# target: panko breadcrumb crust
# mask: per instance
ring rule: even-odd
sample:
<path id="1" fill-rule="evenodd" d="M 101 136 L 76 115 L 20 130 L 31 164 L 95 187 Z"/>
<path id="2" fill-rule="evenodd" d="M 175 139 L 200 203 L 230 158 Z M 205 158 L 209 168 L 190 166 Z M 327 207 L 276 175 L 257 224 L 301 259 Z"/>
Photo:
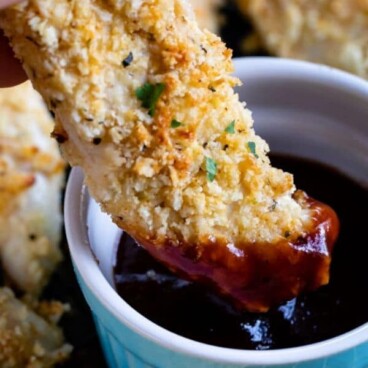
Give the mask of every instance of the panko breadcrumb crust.
<path id="1" fill-rule="evenodd" d="M 205 263 L 204 273 L 210 272 L 209 282 L 217 283 L 223 293 L 230 294 L 240 285 L 224 285 L 223 280 L 239 277 L 239 267 L 248 268 L 244 255 L 245 247 L 265 264 L 270 262 L 262 249 L 278 244 L 268 256 L 296 265 L 303 257 L 302 252 L 291 250 L 288 243 L 313 231 L 317 215 L 303 195 L 293 197 L 295 190 L 292 175 L 272 167 L 267 156 L 268 146 L 254 131 L 251 113 L 239 100 L 233 89 L 239 82 L 233 75 L 232 54 L 217 36 L 199 28 L 189 3 L 183 0 L 107 0 L 66 1 L 32 0 L 1 12 L 0 24 L 9 38 L 16 54 L 23 62 L 26 72 L 56 117 L 55 136 L 61 144 L 64 155 L 71 164 L 83 167 L 86 182 L 91 193 L 113 220 L 160 259 L 174 268 L 183 266 L 191 277 L 197 278 L 193 265 Z M 289 268 L 291 273 L 283 281 L 295 280 L 295 285 L 286 287 L 288 297 L 295 295 L 307 285 L 294 266 Z M 325 283 L 328 277 L 317 272 L 311 274 L 312 284 Z M 329 265 L 328 252 L 320 255 L 324 271 Z M 263 304 L 244 302 L 248 309 L 265 309 Z M 182 265 L 169 263 L 176 256 L 185 258 Z"/>
<path id="2" fill-rule="evenodd" d="M 61 141 L 65 157 L 74 165 L 82 166 L 85 172 L 87 184 L 93 195 L 102 205 L 126 229 L 136 229 L 159 240 L 166 237 L 192 242 L 209 235 L 233 241 L 273 241 L 288 231 L 298 234 L 311 219 L 290 196 L 295 191 L 292 176 L 270 166 L 266 154 L 268 148 L 265 142 L 255 135 L 250 111 L 243 107 L 233 89 L 239 82 L 229 74 L 233 71 L 231 53 L 215 35 L 200 30 L 194 21 L 192 12 L 180 1 L 111 1 L 55 2 L 38 0 L 26 2 L 2 13 L 1 24 L 10 38 L 16 52 L 23 60 L 29 76 L 56 116 L 57 122 L 54 135 Z M 136 96 L 136 90 L 147 82 L 153 84 L 164 83 L 165 89 L 157 105 L 154 117 L 150 116 Z M 207 180 L 205 164 L 206 156 L 216 161 L 219 170 L 213 183 Z M 123 67 L 122 62 L 131 51 L 135 60 L 127 67 Z M 236 134 L 229 134 L 224 130 L 234 119 Z M 255 143 L 257 157 L 247 149 L 249 141 Z M 183 123 L 181 127 L 173 129 L 170 122 L 174 119 Z M 277 202 L 273 212 L 269 209 Z"/>
<path id="3" fill-rule="evenodd" d="M 61 253 L 59 247 L 62 220 L 61 215 L 61 191 L 64 183 L 64 162 L 61 157 L 58 146 L 50 137 L 53 126 L 53 121 L 40 95 L 32 88 L 31 83 L 27 82 L 20 86 L 0 90 L 0 249 L 0 257 L 1 265 L 7 275 L 18 288 L 24 291 L 35 295 L 39 294 L 47 283 L 52 272 L 61 259 Z"/>
<path id="4" fill-rule="evenodd" d="M 263 40 L 266 47 L 273 53 L 279 56 L 307 60 L 340 68 L 366 78 L 368 77 L 368 0 L 363 0 L 237 0 L 240 7 L 253 21 Z"/>

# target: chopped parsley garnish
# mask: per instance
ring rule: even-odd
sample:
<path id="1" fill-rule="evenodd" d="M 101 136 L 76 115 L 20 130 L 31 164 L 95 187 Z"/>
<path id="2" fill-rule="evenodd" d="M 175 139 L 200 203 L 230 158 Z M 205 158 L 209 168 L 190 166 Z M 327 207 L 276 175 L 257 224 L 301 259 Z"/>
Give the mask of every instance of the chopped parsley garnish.
<path id="1" fill-rule="evenodd" d="M 213 182 L 217 174 L 217 164 L 212 158 L 206 157 L 206 164 L 207 180 L 211 182 Z"/>
<path id="2" fill-rule="evenodd" d="M 161 83 L 155 84 L 145 83 L 143 86 L 139 87 L 136 91 L 136 96 L 142 103 L 143 107 L 148 109 L 149 111 L 149 115 L 153 117 L 155 113 L 155 109 L 158 101 L 165 88 L 165 84 Z"/>
<path id="3" fill-rule="evenodd" d="M 248 148 L 249 152 L 250 152 L 257 158 L 259 158 L 258 154 L 256 152 L 256 143 L 251 141 L 247 143 Z"/>
<path id="4" fill-rule="evenodd" d="M 133 54 L 131 51 L 128 56 L 122 61 L 122 64 L 124 68 L 128 67 L 133 61 Z"/>
<path id="5" fill-rule="evenodd" d="M 175 128 L 174 129 L 179 127 L 183 125 L 184 124 L 180 122 L 175 119 L 174 118 L 171 122 L 171 128 Z"/>
<path id="6" fill-rule="evenodd" d="M 230 134 L 235 134 L 235 120 L 234 120 L 226 127 L 225 132 L 226 132 Z"/>

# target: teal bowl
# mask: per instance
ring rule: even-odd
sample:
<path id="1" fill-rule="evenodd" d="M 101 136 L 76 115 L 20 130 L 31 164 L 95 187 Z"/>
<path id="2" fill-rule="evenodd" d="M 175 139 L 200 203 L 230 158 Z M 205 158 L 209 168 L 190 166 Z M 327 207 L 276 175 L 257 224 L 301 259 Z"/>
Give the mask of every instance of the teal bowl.
<path id="1" fill-rule="evenodd" d="M 92 312 L 107 362 L 111 368 L 262 368 L 273 367 L 296 368 L 368 368 L 368 323 L 347 333 L 319 343 L 294 348 L 264 351 L 254 351 L 223 348 L 200 343 L 183 337 L 166 330 L 147 319 L 127 304 L 116 292 L 112 280 L 112 272 L 117 246 L 122 232 L 111 221 L 109 217 L 101 212 L 98 205 L 91 199 L 84 185 L 82 170 L 74 168 L 69 178 L 65 202 L 65 223 L 70 252 L 78 281 Z M 287 153 L 318 160 L 336 167 L 362 183 L 368 185 L 368 83 L 349 74 L 323 66 L 294 61 L 269 58 L 245 58 L 235 60 L 236 74 L 246 84 L 238 90 L 241 98 L 246 101 L 255 116 L 255 130 L 269 142 L 274 152 Z"/>

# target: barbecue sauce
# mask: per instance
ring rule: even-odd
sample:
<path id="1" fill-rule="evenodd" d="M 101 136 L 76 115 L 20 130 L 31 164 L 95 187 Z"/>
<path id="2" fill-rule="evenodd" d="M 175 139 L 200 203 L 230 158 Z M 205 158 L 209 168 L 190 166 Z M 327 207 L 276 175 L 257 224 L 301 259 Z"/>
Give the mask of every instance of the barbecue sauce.
<path id="1" fill-rule="evenodd" d="M 365 297 L 368 292 L 368 249 L 365 245 L 366 241 L 366 216 L 365 212 L 368 207 L 368 190 L 332 168 L 313 161 L 286 156 L 275 155 L 270 157 L 274 166 L 294 174 L 296 186 L 302 188 L 310 195 L 330 205 L 337 213 L 340 220 L 340 233 L 333 252 L 330 284 L 312 292 L 305 293 L 264 313 L 251 313 L 238 310 L 229 301 L 202 285 L 185 280 L 173 274 L 155 260 L 127 234 L 123 234 L 118 251 L 114 272 L 117 291 L 133 308 L 155 323 L 175 333 L 194 340 L 218 346 L 241 349 L 264 350 L 294 347 L 322 341 L 352 330 L 368 321 L 368 301 Z"/>

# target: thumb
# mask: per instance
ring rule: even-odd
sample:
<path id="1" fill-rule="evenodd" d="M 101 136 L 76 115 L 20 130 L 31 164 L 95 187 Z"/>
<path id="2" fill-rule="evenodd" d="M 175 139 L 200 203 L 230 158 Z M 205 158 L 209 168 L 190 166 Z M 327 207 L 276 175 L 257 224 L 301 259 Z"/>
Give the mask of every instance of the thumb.
<path id="1" fill-rule="evenodd" d="M 15 4 L 21 2 L 21 0 L 0 0 L 0 9 L 2 9 Z"/>

